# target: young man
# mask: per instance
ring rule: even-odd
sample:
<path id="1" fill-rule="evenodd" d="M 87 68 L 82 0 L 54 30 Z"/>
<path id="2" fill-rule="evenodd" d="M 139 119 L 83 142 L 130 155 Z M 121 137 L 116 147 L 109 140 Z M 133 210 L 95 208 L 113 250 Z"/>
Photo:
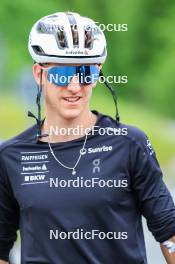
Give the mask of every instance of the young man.
<path id="1" fill-rule="evenodd" d="M 106 42 L 102 31 L 97 27 L 93 21 L 77 14 L 60 12 L 41 19 L 36 23 L 32 29 L 29 40 L 29 50 L 35 62 L 33 69 L 34 76 L 38 85 L 38 93 L 37 97 L 38 113 L 37 117 L 30 113 L 38 123 L 0 146 L 0 264 L 8 263 L 9 252 L 16 238 L 16 231 L 20 228 L 21 238 L 21 264 L 30 264 L 71 264 L 75 263 L 88 264 L 136 264 L 147 263 L 141 219 L 141 214 L 146 217 L 148 226 L 155 238 L 159 242 L 168 264 L 175 264 L 174 244 L 175 240 L 175 208 L 171 196 L 162 179 L 162 174 L 153 149 L 144 133 L 135 127 L 127 126 L 110 117 L 89 109 L 89 103 L 93 89 L 101 71 L 101 66 L 106 57 Z M 42 90 L 44 97 L 45 119 L 41 120 L 40 100 Z M 78 134 L 70 133 L 70 128 L 74 131 L 78 129 Z M 60 133 L 61 129 L 65 131 L 69 133 Z"/>

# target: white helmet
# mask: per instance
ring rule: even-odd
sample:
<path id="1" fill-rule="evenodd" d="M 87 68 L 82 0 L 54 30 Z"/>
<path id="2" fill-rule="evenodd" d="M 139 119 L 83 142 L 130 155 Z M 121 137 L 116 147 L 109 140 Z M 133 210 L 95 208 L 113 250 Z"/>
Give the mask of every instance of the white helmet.
<path id="1" fill-rule="evenodd" d="M 107 55 L 106 44 L 106 40 L 104 35 L 101 29 L 96 25 L 94 21 L 88 18 L 80 16 L 79 14 L 71 12 L 58 12 L 42 18 L 35 23 L 30 33 L 28 45 L 29 51 L 34 61 L 38 63 L 46 63 L 79 64 L 103 63 L 105 60 Z"/>

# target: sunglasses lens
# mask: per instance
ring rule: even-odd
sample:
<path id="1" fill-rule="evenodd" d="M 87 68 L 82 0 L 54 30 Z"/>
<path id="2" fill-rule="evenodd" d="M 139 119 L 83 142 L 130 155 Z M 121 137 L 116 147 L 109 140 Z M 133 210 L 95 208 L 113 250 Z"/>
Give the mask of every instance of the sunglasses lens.
<path id="1" fill-rule="evenodd" d="M 74 75 L 78 75 L 80 84 L 88 85 L 89 84 L 94 83 L 98 80 L 99 76 L 99 69 L 94 65 L 86 66 L 62 66 L 52 67 L 48 69 L 48 77 L 47 77 L 49 82 L 54 84 L 58 86 L 67 86 L 70 82 L 72 78 Z"/>
<path id="2" fill-rule="evenodd" d="M 49 82 L 54 84 L 58 86 L 67 86 L 70 82 L 72 77 L 76 74 L 76 70 L 74 66 L 56 66 L 58 67 L 53 67 L 48 69 L 48 80 Z"/>
<path id="3" fill-rule="evenodd" d="M 87 84 L 90 83 L 94 83 L 98 81 L 99 77 L 99 72 L 100 70 L 94 65 L 90 65 L 92 66 L 88 66 L 90 68 L 86 68 L 87 66 L 85 66 L 85 73 L 86 78 L 85 79 L 85 83 L 87 82 Z M 86 80 L 87 78 L 87 81 Z"/>

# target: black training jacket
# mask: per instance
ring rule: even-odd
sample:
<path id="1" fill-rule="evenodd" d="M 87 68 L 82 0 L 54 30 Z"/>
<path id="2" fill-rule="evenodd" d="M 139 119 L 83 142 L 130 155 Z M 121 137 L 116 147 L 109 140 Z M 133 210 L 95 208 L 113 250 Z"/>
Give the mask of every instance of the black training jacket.
<path id="1" fill-rule="evenodd" d="M 12 139 L 0 145 L 0 259 L 8 260 L 10 250 L 16 238 L 16 233 L 19 228 L 21 235 L 21 264 L 136 264 L 147 264 L 141 218 L 142 214 L 147 220 L 148 227 L 157 241 L 162 242 L 175 235 L 175 207 L 171 196 L 162 179 L 162 174 L 153 149 L 146 135 L 137 128 L 122 124 L 118 124 L 110 117 L 93 111 L 98 117 L 95 130 L 88 135 L 84 151 L 76 168 L 76 174 L 72 176 L 72 171 L 61 166 L 55 159 L 50 151 L 48 144 L 37 140 L 37 125 L 33 126 Z M 78 159 L 80 150 L 83 145 L 85 137 L 83 136 L 77 139 L 66 142 L 52 143 L 51 145 L 56 157 L 65 165 L 73 167 Z"/>

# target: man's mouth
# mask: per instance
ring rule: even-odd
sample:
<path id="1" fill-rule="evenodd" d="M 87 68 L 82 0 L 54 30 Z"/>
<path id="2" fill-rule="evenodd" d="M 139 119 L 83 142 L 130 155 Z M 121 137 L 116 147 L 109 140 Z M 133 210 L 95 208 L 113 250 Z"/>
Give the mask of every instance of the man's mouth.
<path id="1" fill-rule="evenodd" d="M 80 100 L 81 97 L 75 96 L 77 97 L 64 97 L 63 99 L 68 102 L 73 103 L 74 103 Z"/>

